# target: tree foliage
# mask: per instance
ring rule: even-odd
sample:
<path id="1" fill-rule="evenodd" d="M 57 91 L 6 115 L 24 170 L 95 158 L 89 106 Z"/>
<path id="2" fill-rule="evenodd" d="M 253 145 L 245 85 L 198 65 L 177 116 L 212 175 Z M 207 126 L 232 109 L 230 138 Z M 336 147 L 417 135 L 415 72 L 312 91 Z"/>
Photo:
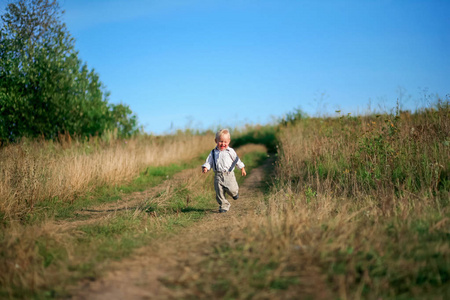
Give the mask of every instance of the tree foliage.
<path id="1" fill-rule="evenodd" d="M 104 89 L 98 75 L 79 59 L 74 46 L 74 40 L 61 20 L 62 12 L 56 0 L 19 0 L 13 3 L 8 4 L 5 14 L 1 16 L 2 24 L 0 31 L 0 140 L 14 141 L 24 136 L 30 137 L 43 136 L 47 138 L 54 138 L 59 134 L 74 134 L 84 136 L 101 134 L 106 130 L 118 129 L 120 135 L 124 136 L 132 134 L 137 131 L 137 121 L 128 106 L 122 104 L 116 105 L 108 103 L 108 94 Z"/>

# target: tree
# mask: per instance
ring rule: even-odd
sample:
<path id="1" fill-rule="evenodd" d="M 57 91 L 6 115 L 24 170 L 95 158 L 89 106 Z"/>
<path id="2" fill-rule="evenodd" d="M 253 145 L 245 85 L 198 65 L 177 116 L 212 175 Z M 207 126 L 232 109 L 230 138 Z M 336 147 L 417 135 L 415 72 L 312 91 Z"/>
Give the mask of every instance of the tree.
<path id="1" fill-rule="evenodd" d="M 98 75 L 79 59 L 74 45 L 74 41 L 61 19 L 63 13 L 56 0 L 19 0 L 8 5 L 5 13 L 1 18 L 3 22 L 0 32 L 0 139 L 14 141 L 23 136 L 54 138 L 61 133 L 75 134 L 85 136 L 101 134 L 106 130 L 117 128 L 122 135 L 129 135 L 137 131 L 137 120 L 128 106 L 108 104 L 108 94 L 104 89 Z"/>

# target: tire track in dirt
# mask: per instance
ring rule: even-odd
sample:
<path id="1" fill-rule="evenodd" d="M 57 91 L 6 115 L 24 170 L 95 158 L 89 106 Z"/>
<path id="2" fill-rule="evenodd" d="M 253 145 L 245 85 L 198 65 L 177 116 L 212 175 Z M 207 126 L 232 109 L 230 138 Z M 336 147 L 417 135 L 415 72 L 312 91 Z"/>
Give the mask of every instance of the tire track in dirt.
<path id="1" fill-rule="evenodd" d="M 187 296 L 182 289 L 170 289 L 163 282 L 168 278 L 175 278 L 181 281 L 190 280 L 196 280 L 197 274 L 188 267 L 203 260 L 214 251 L 214 247 L 226 236 L 226 232 L 231 230 L 238 220 L 256 213 L 259 204 L 264 196 L 261 188 L 265 183 L 266 174 L 272 170 L 274 161 L 272 157 L 266 160 L 264 165 L 252 170 L 240 188 L 240 197 L 237 201 L 233 201 L 230 211 L 224 214 L 213 212 L 200 221 L 187 228 L 183 229 L 173 236 L 166 240 L 159 239 L 152 245 L 138 249 L 132 257 L 116 262 L 112 262 L 108 271 L 103 277 L 93 281 L 83 281 L 76 287 L 68 290 L 72 295 L 69 299 L 105 299 L 109 300 L 120 299 L 173 299 Z"/>
<path id="2" fill-rule="evenodd" d="M 187 184 L 193 181 L 199 180 L 198 169 L 200 168 L 193 168 L 191 169 L 187 169 L 173 175 L 173 177 L 156 186 L 141 192 L 135 192 L 125 195 L 119 200 L 113 202 L 105 203 L 79 210 L 75 213 L 88 218 L 81 220 L 66 220 L 55 222 L 64 232 L 80 226 L 93 224 L 100 221 L 108 218 L 122 211 L 134 211 L 144 209 L 147 204 L 161 204 L 170 196 L 172 191 L 182 183 Z M 164 197 L 158 197 L 164 194 Z"/>

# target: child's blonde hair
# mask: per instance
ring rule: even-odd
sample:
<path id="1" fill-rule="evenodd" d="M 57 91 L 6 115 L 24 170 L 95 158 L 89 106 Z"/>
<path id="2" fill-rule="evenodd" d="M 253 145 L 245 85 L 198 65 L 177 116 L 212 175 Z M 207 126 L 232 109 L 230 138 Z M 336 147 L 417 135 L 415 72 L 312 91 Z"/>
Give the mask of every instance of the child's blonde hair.
<path id="1" fill-rule="evenodd" d="M 219 130 L 216 134 L 216 140 L 219 140 L 222 135 L 228 135 L 230 138 L 231 139 L 230 131 L 227 129 L 223 129 Z"/>

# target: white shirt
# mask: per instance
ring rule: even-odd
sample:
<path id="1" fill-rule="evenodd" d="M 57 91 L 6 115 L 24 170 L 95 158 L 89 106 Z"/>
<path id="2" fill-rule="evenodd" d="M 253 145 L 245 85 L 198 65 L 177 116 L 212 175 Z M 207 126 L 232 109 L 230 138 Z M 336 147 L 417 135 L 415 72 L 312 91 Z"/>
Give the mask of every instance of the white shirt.
<path id="1" fill-rule="evenodd" d="M 216 146 L 216 148 L 212 150 L 214 151 L 215 163 L 217 170 L 213 170 L 216 171 L 223 172 L 234 171 L 230 169 L 237 157 L 238 160 L 236 164 L 240 170 L 245 167 L 244 163 L 239 159 L 234 149 L 229 147 L 222 151 L 218 150 Z M 207 168 L 209 171 L 213 165 L 213 157 L 211 151 L 208 157 L 207 156 L 206 162 L 201 166 Z"/>

